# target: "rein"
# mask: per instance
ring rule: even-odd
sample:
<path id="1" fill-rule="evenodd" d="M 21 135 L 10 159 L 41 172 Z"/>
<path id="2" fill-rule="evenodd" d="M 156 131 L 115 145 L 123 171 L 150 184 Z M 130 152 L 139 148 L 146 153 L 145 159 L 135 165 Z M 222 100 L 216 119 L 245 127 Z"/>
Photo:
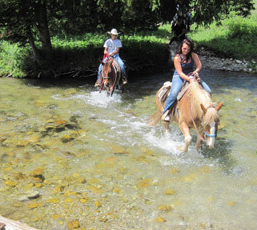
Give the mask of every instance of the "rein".
<path id="1" fill-rule="evenodd" d="M 192 116 L 191 109 L 191 101 L 190 103 L 190 107 L 189 111 L 190 111 L 191 120 L 192 120 L 196 131 L 199 138 L 204 142 L 206 142 L 206 141 L 202 136 L 202 134 L 201 136 L 198 130 L 194 120 Z M 207 132 L 205 131 L 204 131 L 205 133 Z"/>
<path id="2" fill-rule="evenodd" d="M 196 132 L 198 136 L 201 140 L 201 141 L 206 142 L 206 139 L 202 137 L 202 136 L 199 132 L 196 125 L 194 120 L 192 116 L 191 109 L 191 97 L 189 96 L 190 103 L 189 112 L 191 119 L 195 128 Z M 217 136 L 217 132 L 216 130 L 215 134 L 211 134 L 207 133 L 204 129 L 203 120 L 203 116 L 205 115 L 202 115 L 201 122 L 202 127 L 205 135 L 209 137 L 215 137 Z M 209 107 L 207 109 L 211 107 L 209 105 Z"/>

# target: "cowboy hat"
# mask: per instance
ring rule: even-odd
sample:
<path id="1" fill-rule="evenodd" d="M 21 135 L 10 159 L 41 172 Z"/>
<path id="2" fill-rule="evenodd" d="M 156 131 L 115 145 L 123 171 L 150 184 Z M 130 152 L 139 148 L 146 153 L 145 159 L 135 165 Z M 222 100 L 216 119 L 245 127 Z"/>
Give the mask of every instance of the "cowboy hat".
<path id="1" fill-rule="evenodd" d="M 107 33 L 109 34 L 118 35 L 119 34 L 115 28 L 114 28 L 109 32 Z"/>

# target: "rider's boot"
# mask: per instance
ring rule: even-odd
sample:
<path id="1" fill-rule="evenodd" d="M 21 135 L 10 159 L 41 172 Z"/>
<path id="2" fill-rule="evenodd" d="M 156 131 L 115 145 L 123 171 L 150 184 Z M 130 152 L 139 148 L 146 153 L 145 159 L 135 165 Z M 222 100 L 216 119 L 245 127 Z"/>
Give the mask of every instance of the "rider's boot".
<path id="1" fill-rule="evenodd" d="M 164 114 L 163 114 L 161 119 L 164 121 L 170 121 L 169 111 L 170 112 L 168 109 Z"/>
<path id="2" fill-rule="evenodd" d="M 100 75 L 99 80 L 98 78 L 94 86 L 95 87 L 100 87 L 101 81 L 102 81 L 102 77 Z"/>
<path id="3" fill-rule="evenodd" d="M 123 85 L 127 84 L 127 78 L 123 73 L 122 75 L 122 79 Z"/>

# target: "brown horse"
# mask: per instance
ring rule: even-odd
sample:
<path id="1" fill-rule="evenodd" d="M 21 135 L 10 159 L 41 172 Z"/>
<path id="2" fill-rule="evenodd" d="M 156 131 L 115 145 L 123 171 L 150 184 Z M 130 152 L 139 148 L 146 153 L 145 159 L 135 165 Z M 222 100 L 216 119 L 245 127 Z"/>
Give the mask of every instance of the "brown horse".
<path id="1" fill-rule="evenodd" d="M 120 67 L 118 63 L 114 58 L 108 57 L 105 62 L 103 60 L 101 63 L 103 66 L 102 71 L 100 76 L 101 82 L 100 91 L 101 93 L 102 89 L 106 89 L 107 93 L 107 95 L 112 95 L 114 92 L 115 88 L 119 86 L 121 89 L 122 84 L 121 77 L 121 71 Z"/>
<path id="2" fill-rule="evenodd" d="M 196 148 L 198 152 L 204 140 L 209 148 L 213 148 L 217 134 L 219 121 L 219 117 L 218 112 L 223 104 L 222 102 L 217 105 L 212 102 L 210 94 L 205 91 L 196 80 L 195 82 L 190 83 L 188 88 L 185 92 L 181 99 L 179 99 L 176 105 L 174 105 L 169 115 L 171 120 L 174 120 L 178 123 L 181 130 L 184 135 L 184 145 L 179 147 L 178 149 L 184 152 L 188 152 L 188 147 L 192 140 L 190 133 L 190 129 L 194 129 L 198 135 Z M 155 114 L 150 118 L 150 125 L 156 125 L 159 121 L 161 119 L 167 97 L 167 89 L 166 92 L 166 98 L 164 95 L 164 101 L 160 96 L 165 87 L 164 85 L 156 94 L 156 100 L 157 110 Z M 163 121 L 165 127 L 167 132 L 169 129 L 169 121 Z"/>

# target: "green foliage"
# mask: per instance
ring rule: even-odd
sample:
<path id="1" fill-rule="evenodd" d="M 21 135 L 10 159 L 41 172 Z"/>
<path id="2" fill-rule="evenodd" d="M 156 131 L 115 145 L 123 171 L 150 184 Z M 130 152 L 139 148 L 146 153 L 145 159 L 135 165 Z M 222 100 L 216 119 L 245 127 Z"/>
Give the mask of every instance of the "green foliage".
<path id="1" fill-rule="evenodd" d="M 81 75 L 85 75 L 94 73 L 96 74 L 100 59 L 102 59 L 103 53 L 103 44 L 109 35 L 103 34 L 85 33 L 87 34 L 76 36 L 54 36 L 52 39 L 53 51 L 52 58 L 52 62 L 48 63 L 47 66 L 39 67 L 32 62 L 28 62 L 30 59 L 29 51 L 32 52 L 30 48 L 25 49 L 16 45 L 14 46 L 10 43 L 2 41 L 2 50 L 1 55 L 6 58 L 0 61 L 0 66 L 6 67 L 1 69 L 0 75 L 5 76 L 10 75 L 14 77 L 24 77 L 28 75 L 31 77 L 37 77 L 39 72 L 48 70 L 50 68 L 52 77 L 61 75 L 75 70 L 79 70 Z M 120 39 L 121 39 L 123 45 L 120 56 L 126 61 L 126 64 L 130 72 L 145 74 L 146 73 L 154 73 L 167 71 L 167 63 L 168 59 L 167 46 L 167 40 L 163 36 L 164 30 L 161 29 L 156 32 L 151 31 L 145 32 L 140 32 L 129 35 L 121 35 Z"/>
<path id="2" fill-rule="evenodd" d="M 20 47 L 16 44 L 11 44 L 7 42 L 2 40 L 1 42 L 0 40 L 0 76 L 25 77 L 26 73 L 25 68 L 25 65 L 27 69 L 29 67 L 26 65 L 24 57 L 28 56 L 28 53 L 26 49 Z"/>
<path id="3" fill-rule="evenodd" d="M 28 74 L 36 76 L 40 72 L 46 69 L 56 73 L 68 72 L 73 69 L 79 69 L 83 71 L 89 68 L 96 70 L 98 65 L 98 60 L 103 54 L 103 44 L 107 36 L 106 32 L 115 26 L 121 33 L 122 46 L 121 55 L 126 61 L 126 65 L 134 71 L 149 72 L 155 72 L 164 71 L 168 59 L 166 53 L 169 34 L 170 25 L 165 25 L 156 30 L 158 22 L 172 18 L 174 14 L 174 0 L 148 0 L 144 1 L 132 0 L 117 0 L 113 1 L 105 0 L 61 0 L 57 1 L 51 0 L 0 0 L 0 34 L 15 44 L 0 41 L 0 76 L 11 75 L 15 77 L 23 77 Z M 249 59 L 256 58 L 256 24 L 257 18 L 256 13 L 252 16 L 243 18 L 237 16 L 238 13 L 247 14 L 252 7 L 252 0 L 224 1 L 218 0 L 214 1 L 204 0 L 182 0 L 178 3 L 186 6 L 190 5 L 194 17 L 195 23 L 189 36 L 199 45 L 203 45 L 231 57 L 242 59 Z M 37 12 L 35 7 L 40 2 L 45 2 L 47 8 L 53 53 L 52 57 L 49 62 L 34 62 L 32 49 L 25 44 L 29 41 L 30 32 L 35 38 L 35 44 L 41 48 L 39 36 L 42 30 L 37 22 Z M 232 19 L 222 20 L 222 26 L 211 23 L 215 19 L 219 20 L 234 8 L 234 13 L 229 15 Z M 200 27 L 196 30 L 197 25 L 210 23 L 210 28 Z"/>
<path id="4" fill-rule="evenodd" d="M 222 25 L 211 24 L 209 28 L 204 27 L 200 27 L 194 32 L 189 33 L 189 35 L 198 45 L 202 45 L 207 47 L 215 51 L 224 55 L 224 56 L 236 58 L 241 60 L 244 59 L 251 60 L 257 58 L 257 43 L 255 42 L 257 34 L 257 27 L 256 23 L 257 17 L 255 13 L 250 17 L 243 18 L 235 15 L 231 15 L 231 18 L 222 21 Z"/>
<path id="5" fill-rule="evenodd" d="M 218 22 L 224 18 L 227 18 L 230 12 L 234 12 L 238 15 L 244 16 L 245 17 L 249 15 L 252 9 L 253 10 L 254 9 L 254 5 L 253 0 L 217 0 L 213 1 L 207 0 L 191 0 L 190 3 L 190 9 L 192 10 L 193 16 L 193 22 L 194 22 L 198 25 L 208 25 L 215 21 Z"/>

